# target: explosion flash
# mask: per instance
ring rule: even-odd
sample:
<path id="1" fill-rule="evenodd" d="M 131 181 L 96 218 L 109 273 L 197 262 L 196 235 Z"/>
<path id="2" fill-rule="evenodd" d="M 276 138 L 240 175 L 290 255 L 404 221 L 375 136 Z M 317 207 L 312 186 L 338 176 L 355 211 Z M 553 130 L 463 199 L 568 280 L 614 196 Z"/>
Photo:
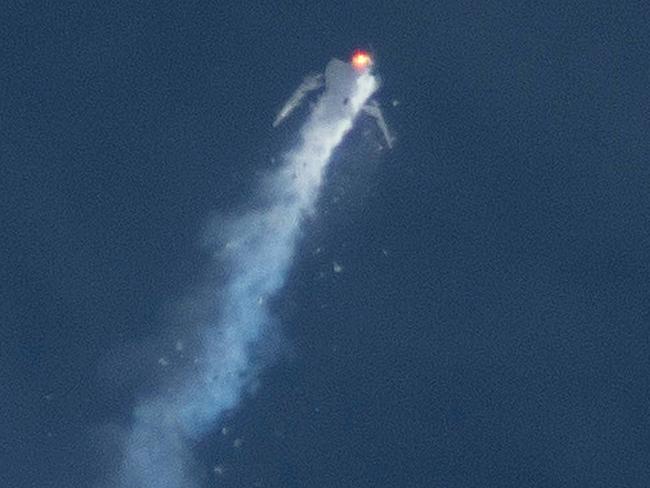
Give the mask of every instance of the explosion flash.
<path id="1" fill-rule="evenodd" d="M 356 50 L 352 57 L 351 62 L 356 71 L 363 71 L 369 68 L 372 64 L 372 59 L 369 53 L 361 50 Z"/>

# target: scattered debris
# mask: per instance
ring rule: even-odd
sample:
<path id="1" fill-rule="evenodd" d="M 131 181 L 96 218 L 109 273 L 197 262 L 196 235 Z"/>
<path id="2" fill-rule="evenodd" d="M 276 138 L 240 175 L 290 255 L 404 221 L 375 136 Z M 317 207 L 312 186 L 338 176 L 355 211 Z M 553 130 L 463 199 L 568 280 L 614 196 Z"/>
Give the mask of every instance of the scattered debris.
<path id="1" fill-rule="evenodd" d="M 169 361 L 164 357 L 162 357 L 158 360 L 158 364 L 162 366 L 163 367 L 165 367 L 169 365 Z"/>
<path id="2" fill-rule="evenodd" d="M 392 106 L 398 106 L 400 102 L 396 99 L 393 99 L 392 102 Z"/>
<path id="3" fill-rule="evenodd" d="M 228 427 L 224 426 L 221 430 L 222 435 L 226 436 L 227 434 L 228 436 L 229 431 Z"/>
<path id="4" fill-rule="evenodd" d="M 343 271 L 343 267 L 339 264 L 337 262 L 333 262 L 333 271 L 336 273 L 340 273 Z"/>
<path id="5" fill-rule="evenodd" d="M 184 347 L 183 341 L 177 340 L 175 344 L 175 349 L 178 353 L 179 352 L 183 351 Z"/>
<path id="6" fill-rule="evenodd" d="M 219 476 L 223 476 L 223 475 L 225 472 L 225 467 L 221 464 L 217 464 L 213 469 L 215 475 Z"/>
<path id="7" fill-rule="evenodd" d="M 243 444 L 243 439 L 241 438 L 236 438 L 233 443 L 233 447 L 238 448 L 240 448 Z"/>

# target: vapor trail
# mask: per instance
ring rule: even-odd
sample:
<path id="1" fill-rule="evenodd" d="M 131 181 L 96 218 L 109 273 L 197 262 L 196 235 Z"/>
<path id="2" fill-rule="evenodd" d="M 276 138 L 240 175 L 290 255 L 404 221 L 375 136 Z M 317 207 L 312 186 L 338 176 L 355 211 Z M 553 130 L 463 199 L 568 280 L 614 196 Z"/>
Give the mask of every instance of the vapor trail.
<path id="1" fill-rule="evenodd" d="M 286 165 L 261 184 L 266 203 L 261 210 L 252 211 L 230 221 L 226 229 L 225 267 L 230 271 L 227 283 L 214 294 L 219 296 L 219 314 L 212 325 L 200 331 L 203 350 L 194 369 L 178 378 L 172 389 L 140 401 L 135 408 L 125 437 L 120 467 L 108 486 L 123 488 L 189 488 L 197 485 L 191 453 L 191 443 L 215 427 L 224 413 L 236 407 L 260 366 L 254 359 L 251 349 L 263 336 L 265 328 L 271 318 L 264 300 L 277 293 L 284 284 L 292 261 L 303 216 L 312 212 L 320 189 L 324 172 L 333 152 L 353 125 L 354 120 L 379 85 L 370 71 L 355 75 L 351 91 L 344 104 L 341 100 L 341 83 L 336 80 L 338 65 L 328 74 L 328 84 L 301 130 L 301 140 L 297 147 L 286 156 Z"/>

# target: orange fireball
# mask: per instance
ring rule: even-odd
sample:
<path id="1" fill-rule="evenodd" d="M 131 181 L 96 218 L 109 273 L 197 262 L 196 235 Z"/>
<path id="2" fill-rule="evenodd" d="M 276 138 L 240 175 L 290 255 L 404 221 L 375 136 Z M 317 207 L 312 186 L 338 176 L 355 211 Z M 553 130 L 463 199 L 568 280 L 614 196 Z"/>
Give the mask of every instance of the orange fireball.
<path id="1" fill-rule="evenodd" d="M 358 50 L 353 53 L 351 61 L 353 67 L 358 71 L 364 71 L 369 68 L 372 63 L 372 59 L 370 55 L 367 51 Z"/>

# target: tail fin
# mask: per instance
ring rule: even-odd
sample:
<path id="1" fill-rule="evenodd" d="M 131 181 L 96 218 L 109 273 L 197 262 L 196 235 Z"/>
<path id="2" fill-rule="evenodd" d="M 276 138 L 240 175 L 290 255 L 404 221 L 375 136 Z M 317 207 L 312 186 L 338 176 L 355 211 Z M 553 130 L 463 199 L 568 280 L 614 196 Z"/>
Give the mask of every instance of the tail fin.
<path id="1" fill-rule="evenodd" d="M 369 115 L 375 118 L 379 127 L 383 134 L 386 141 L 387 146 L 392 149 L 395 139 L 390 133 L 380 108 L 377 102 L 371 99 L 362 109 Z"/>
<path id="2" fill-rule="evenodd" d="M 323 85 L 323 76 L 319 74 L 306 76 L 302 83 L 292 95 L 277 115 L 273 123 L 273 127 L 276 127 L 297 108 L 308 93 L 319 88 Z"/>

